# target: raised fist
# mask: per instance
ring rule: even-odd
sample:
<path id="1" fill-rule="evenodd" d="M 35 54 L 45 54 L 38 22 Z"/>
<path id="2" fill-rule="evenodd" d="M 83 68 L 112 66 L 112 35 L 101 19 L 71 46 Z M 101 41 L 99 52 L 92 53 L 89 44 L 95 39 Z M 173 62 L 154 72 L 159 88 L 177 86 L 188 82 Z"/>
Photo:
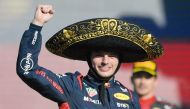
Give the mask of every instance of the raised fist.
<path id="1" fill-rule="evenodd" d="M 53 17 L 54 11 L 52 5 L 38 5 L 36 9 L 36 10 L 33 21 L 31 22 L 34 24 L 39 25 L 37 26 L 42 26 L 47 22 Z"/>

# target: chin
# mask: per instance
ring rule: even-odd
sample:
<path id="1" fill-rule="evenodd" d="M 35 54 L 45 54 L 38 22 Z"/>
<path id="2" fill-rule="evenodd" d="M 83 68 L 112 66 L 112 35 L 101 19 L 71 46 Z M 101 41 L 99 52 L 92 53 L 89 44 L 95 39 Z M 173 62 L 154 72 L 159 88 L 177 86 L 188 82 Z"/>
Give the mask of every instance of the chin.
<path id="1" fill-rule="evenodd" d="M 148 93 L 144 91 L 142 91 L 138 93 L 141 95 L 146 95 Z"/>
<path id="2" fill-rule="evenodd" d="M 105 78 L 113 76 L 113 73 L 108 75 L 104 75 L 98 74 L 102 77 Z M 105 72 L 104 71 L 104 73 L 105 73 Z"/>

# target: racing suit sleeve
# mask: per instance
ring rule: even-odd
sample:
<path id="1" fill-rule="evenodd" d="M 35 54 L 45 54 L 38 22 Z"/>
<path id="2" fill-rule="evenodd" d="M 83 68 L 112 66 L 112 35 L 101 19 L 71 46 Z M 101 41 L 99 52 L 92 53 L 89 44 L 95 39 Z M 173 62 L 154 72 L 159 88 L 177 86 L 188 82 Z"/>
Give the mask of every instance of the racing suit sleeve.
<path id="1" fill-rule="evenodd" d="M 17 66 L 16 68 L 18 76 L 29 86 L 38 92 L 43 96 L 49 99 L 59 103 L 66 101 L 65 93 L 64 88 L 65 87 L 61 79 L 60 80 L 60 75 L 58 75 L 49 70 L 46 69 L 38 65 L 38 56 L 40 52 L 41 48 L 42 38 L 40 31 L 41 32 L 42 27 L 32 24 L 31 23 L 29 29 L 25 31 L 23 35 L 21 40 L 20 45 L 17 61 Z M 66 81 L 65 83 L 68 87 L 70 85 L 70 81 L 68 77 L 65 77 Z"/>

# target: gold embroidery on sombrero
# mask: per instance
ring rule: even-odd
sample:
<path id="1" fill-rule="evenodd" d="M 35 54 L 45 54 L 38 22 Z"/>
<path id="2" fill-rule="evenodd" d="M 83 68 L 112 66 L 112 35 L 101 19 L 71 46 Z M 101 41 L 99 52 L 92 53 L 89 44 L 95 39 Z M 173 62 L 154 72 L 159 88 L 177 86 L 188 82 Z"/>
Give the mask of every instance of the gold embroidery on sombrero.
<path id="1" fill-rule="evenodd" d="M 67 27 L 63 29 L 53 36 L 54 37 L 55 37 L 53 41 L 48 45 L 49 50 L 55 53 L 61 54 L 62 50 L 63 51 L 70 46 L 74 44 L 82 41 L 99 37 L 107 37 L 112 36 L 122 38 L 130 41 L 136 44 L 146 51 L 147 54 L 149 59 L 151 59 L 159 57 L 162 53 L 163 51 L 161 45 L 159 45 L 155 38 L 150 34 L 145 31 L 145 30 L 140 28 L 139 26 L 123 21 L 117 19 L 107 18 L 101 18 L 99 19 L 93 19 L 80 22 L 74 24 Z"/>

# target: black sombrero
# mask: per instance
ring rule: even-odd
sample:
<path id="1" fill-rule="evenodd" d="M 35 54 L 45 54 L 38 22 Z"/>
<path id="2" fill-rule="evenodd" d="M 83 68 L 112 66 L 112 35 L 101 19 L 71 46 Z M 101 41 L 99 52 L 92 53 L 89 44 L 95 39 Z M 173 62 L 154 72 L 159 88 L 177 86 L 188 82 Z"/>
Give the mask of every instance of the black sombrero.
<path id="1" fill-rule="evenodd" d="M 137 25 L 129 23 L 128 22 L 117 19 L 111 18 L 95 18 L 97 19 L 92 19 L 81 21 L 66 27 L 61 30 L 51 37 L 46 43 L 46 48 L 51 52 L 56 55 L 71 59 L 78 60 L 86 61 L 87 60 L 87 56 L 90 51 L 100 50 L 104 50 L 113 51 L 119 53 L 121 56 L 121 62 L 129 62 L 142 61 L 151 60 L 157 58 L 162 55 L 163 51 L 162 47 L 156 39 L 152 35 L 142 28 L 141 28 Z"/>

